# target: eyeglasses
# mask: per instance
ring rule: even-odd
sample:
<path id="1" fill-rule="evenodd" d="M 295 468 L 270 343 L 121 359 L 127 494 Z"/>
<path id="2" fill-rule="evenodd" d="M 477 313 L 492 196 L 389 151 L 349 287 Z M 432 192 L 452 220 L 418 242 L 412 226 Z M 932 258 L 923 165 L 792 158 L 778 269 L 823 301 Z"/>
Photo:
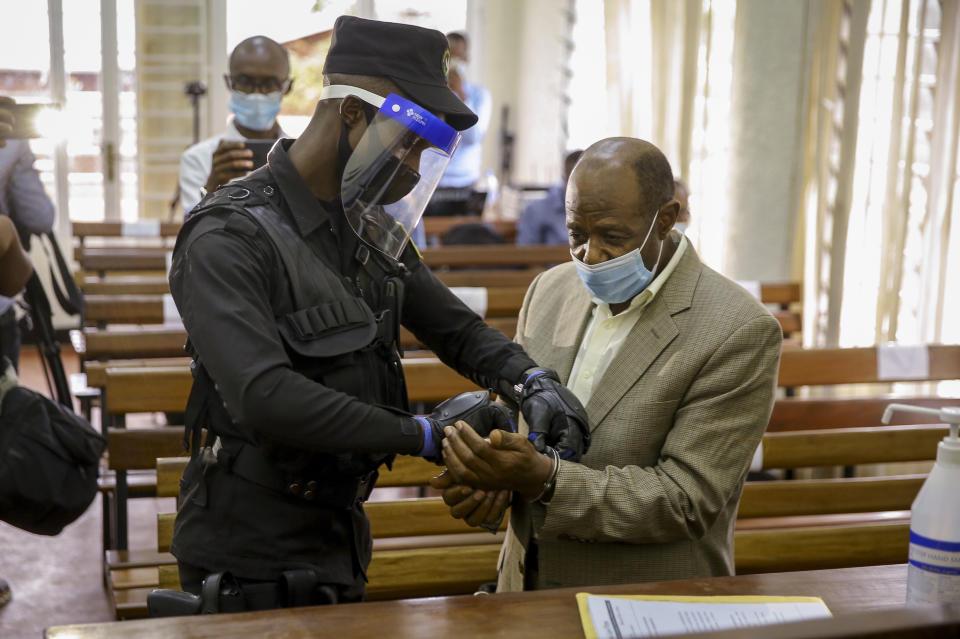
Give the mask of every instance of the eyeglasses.
<path id="1" fill-rule="evenodd" d="M 292 80 L 288 78 L 282 80 L 275 77 L 252 77 L 245 74 L 231 75 L 225 73 L 224 78 L 228 89 L 238 91 L 244 93 L 260 93 L 264 94 L 276 92 L 280 92 L 285 93 L 290 87 Z"/>

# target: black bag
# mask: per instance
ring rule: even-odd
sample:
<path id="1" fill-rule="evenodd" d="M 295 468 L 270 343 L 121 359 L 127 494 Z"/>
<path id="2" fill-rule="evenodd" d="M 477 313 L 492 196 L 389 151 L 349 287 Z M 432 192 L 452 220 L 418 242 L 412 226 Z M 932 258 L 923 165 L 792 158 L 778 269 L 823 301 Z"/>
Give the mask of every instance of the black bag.
<path id="1" fill-rule="evenodd" d="M 106 440 L 83 419 L 65 407 L 31 390 L 19 386 L 9 390 L 2 398 L 0 405 L 0 519 L 29 532 L 45 535 L 55 535 L 85 512 L 97 493 L 98 463 L 106 447 Z"/>

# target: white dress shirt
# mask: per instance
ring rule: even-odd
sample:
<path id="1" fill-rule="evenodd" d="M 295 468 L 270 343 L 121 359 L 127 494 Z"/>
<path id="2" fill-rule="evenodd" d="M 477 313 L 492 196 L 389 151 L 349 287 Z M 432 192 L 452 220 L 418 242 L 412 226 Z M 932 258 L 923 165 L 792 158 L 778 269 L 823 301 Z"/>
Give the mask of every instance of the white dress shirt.
<path id="1" fill-rule="evenodd" d="M 213 136 L 195 144 L 184 151 L 181 157 L 179 182 L 180 188 L 180 200 L 184 213 L 188 212 L 202 199 L 201 190 L 205 185 L 212 169 L 212 156 L 221 140 L 234 141 L 243 141 L 247 139 L 239 131 L 231 118 L 225 131 L 221 134 Z M 285 133 L 281 130 L 278 137 L 285 137 Z"/>
<path id="2" fill-rule="evenodd" d="M 591 320 L 584 333 L 567 385 L 585 407 L 590 402 L 597 380 L 602 378 L 610 364 L 616 356 L 643 311 L 654 298 L 675 269 L 683 254 L 688 242 L 685 236 L 681 234 L 680 241 L 675 253 L 665 267 L 644 290 L 633 298 L 628 308 L 616 315 L 612 314 L 609 304 L 597 298 L 592 299 L 595 305 Z"/>

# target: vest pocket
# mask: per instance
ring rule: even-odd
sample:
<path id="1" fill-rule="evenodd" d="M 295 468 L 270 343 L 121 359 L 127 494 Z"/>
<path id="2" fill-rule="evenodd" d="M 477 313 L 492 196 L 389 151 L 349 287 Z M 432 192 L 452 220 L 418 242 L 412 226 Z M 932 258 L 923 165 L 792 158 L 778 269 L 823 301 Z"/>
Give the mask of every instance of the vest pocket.
<path id="1" fill-rule="evenodd" d="M 377 322 L 368 305 L 361 299 L 352 297 L 299 310 L 278 318 L 278 330 L 285 343 L 297 354 L 307 357 L 335 357 L 359 350 L 371 343 L 377 335 Z"/>

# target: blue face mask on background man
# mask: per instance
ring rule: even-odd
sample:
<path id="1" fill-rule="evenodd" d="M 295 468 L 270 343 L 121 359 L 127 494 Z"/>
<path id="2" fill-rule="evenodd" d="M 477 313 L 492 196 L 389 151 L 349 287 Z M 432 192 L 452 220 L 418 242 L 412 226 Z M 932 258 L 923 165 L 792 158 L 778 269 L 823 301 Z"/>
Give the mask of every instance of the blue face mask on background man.
<path id="1" fill-rule="evenodd" d="M 587 264 L 571 253 L 581 279 L 590 292 L 596 297 L 609 304 L 623 303 L 631 299 L 644 290 L 653 279 L 653 272 L 646 267 L 641 256 L 641 251 L 652 232 L 660 209 L 658 209 L 640 248 L 634 250 L 622 256 L 593 265 Z M 661 240 L 657 261 L 654 268 L 659 264 L 663 241 Z"/>
<path id="2" fill-rule="evenodd" d="M 283 92 L 277 91 L 266 94 L 258 93 L 245 93 L 234 90 L 231 94 L 229 105 L 230 110 L 234 113 L 237 123 L 246 128 L 256 131 L 266 131 L 272 128 L 276 117 L 280 110 Z"/>

